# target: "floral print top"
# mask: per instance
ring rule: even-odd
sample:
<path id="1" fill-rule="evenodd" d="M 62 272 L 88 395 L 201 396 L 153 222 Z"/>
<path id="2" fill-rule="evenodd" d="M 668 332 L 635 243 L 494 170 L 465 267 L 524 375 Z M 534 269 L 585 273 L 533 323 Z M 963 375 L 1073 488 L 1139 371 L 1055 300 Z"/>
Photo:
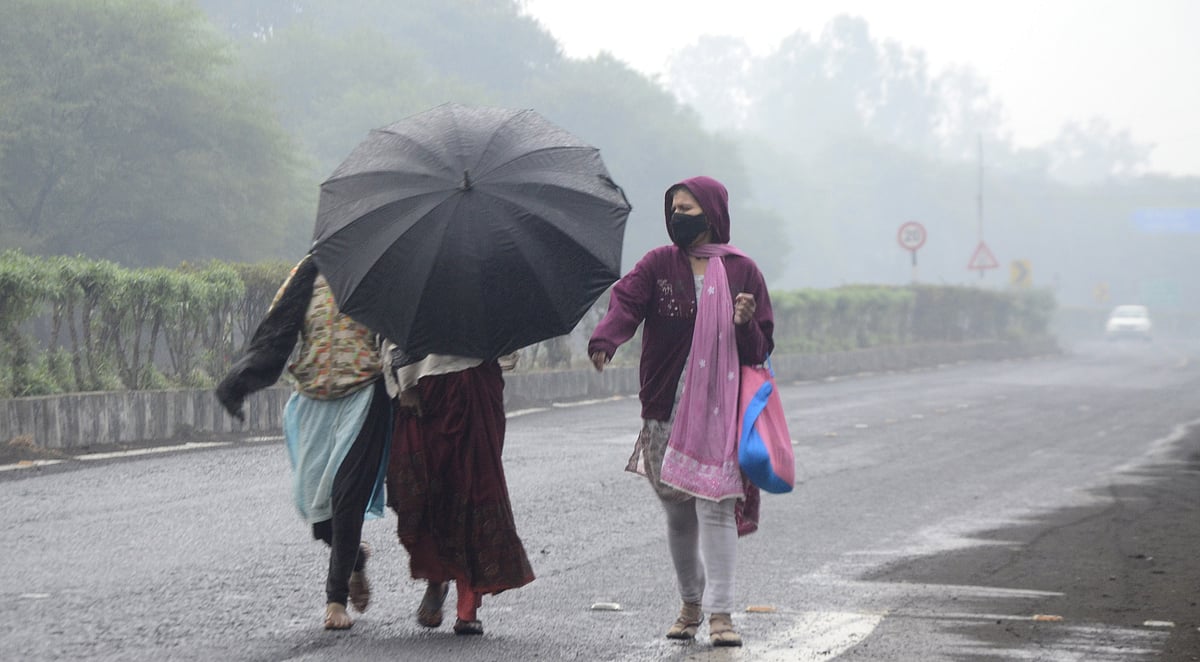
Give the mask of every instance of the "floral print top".
<path id="1" fill-rule="evenodd" d="M 314 283 L 313 293 L 306 315 L 299 348 L 288 370 L 295 381 L 297 390 L 308 397 L 325 400 L 337 399 L 354 392 L 371 383 L 381 375 L 381 363 L 377 340 L 373 332 L 340 312 L 327 282 L 323 276 L 318 275 Z"/>

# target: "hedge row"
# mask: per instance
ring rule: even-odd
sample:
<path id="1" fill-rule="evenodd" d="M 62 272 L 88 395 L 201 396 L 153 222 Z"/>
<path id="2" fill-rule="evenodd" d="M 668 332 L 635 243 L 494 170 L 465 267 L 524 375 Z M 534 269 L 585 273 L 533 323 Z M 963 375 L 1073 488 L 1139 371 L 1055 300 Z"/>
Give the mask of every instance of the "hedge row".
<path id="1" fill-rule="evenodd" d="M 211 386 L 223 374 L 260 319 L 291 266 L 282 262 L 243 264 L 213 262 L 176 268 L 127 269 L 114 263 L 82 257 L 40 257 L 9 250 L 0 254 L 0 398 L 82 391 Z M 821 352 L 910 343 L 1007 339 L 1045 335 L 1054 307 L 1053 297 L 1045 292 L 1005 292 L 963 287 L 923 286 L 899 287 L 862 285 L 825 290 L 795 290 L 774 292 L 777 353 Z M 545 369 L 587 364 L 582 347 L 607 305 L 603 296 L 570 337 L 552 339 L 528 349 L 521 369 Z M 619 363 L 637 360 L 636 341 L 618 354 Z"/>

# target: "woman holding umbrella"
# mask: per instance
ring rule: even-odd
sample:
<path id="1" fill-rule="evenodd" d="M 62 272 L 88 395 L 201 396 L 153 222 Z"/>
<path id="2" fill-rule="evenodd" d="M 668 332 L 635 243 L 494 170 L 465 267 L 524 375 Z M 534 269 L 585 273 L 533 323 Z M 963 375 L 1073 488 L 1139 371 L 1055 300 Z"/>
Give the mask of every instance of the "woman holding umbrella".
<path id="1" fill-rule="evenodd" d="M 457 605 L 454 632 L 464 636 L 484 633 L 477 612 L 484 596 L 523 586 L 535 578 L 515 526 L 502 461 L 505 426 L 501 361 L 510 369 L 516 355 L 490 360 L 432 353 L 414 362 L 391 346 L 385 351 L 395 369 L 389 369 L 389 390 L 400 397 L 388 472 L 388 502 L 398 516 L 398 537 L 409 553 L 411 577 L 427 581 L 427 589 L 416 614 L 419 625 L 436 629 L 443 621 L 442 607 L 452 580 L 456 585 Z"/>
<path id="2" fill-rule="evenodd" d="M 217 398 L 230 414 L 243 421 L 243 402 L 249 394 L 276 383 L 298 339 L 302 345 L 288 368 L 297 389 L 284 408 L 284 433 L 293 470 L 293 498 L 298 512 L 312 528 L 312 535 L 330 547 L 324 628 L 337 630 L 350 628 L 353 623 L 345 608 L 348 602 L 361 613 L 369 607 L 370 589 L 364 569 L 370 549 L 360 540 L 365 516 L 382 517 L 384 466 L 391 428 L 391 403 L 384 385 L 376 335 L 339 311 L 330 289 L 309 255 L 292 270 L 243 354 L 216 388 Z"/>
<path id="3" fill-rule="evenodd" d="M 694 639 L 706 611 L 710 614 L 709 633 L 714 646 L 739 646 L 743 643 L 732 622 L 737 536 L 757 529 L 758 489 L 743 479 L 738 465 L 736 429 L 740 365 L 763 363 L 773 348 L 773 316 L 764 277 L 751 259 L 729 244 L 728 192 L 720 182 L 708 177 L 693 177 L 669 187 L 665 194 L 665 218 L 672 244 L 651 250 L 613 287 L 608 312 L 591 336 L 588 352 L 598 372 L 643 321 L 640 395 L 643 425 L 627 470 L 646 475 L 666 513 L 669 545 L 683 606 L 666 636 L 673 639 Z"/>
<path id="4" fill-rule="evenodd" d="M 314 259 L 327 273 L 343 311 L 392 341 L 408 355 L 397 361 L 395 394 L 401 400 L 388 474 L 389 503 L 397 513 L 399 537 L 410 553 L 412 575 L 430 583 L 417 617 L 422 626 L 438 627 L 450 580 L 458 594 L 456 633 L 477 634 L 483 631 L 477 613 L 482 596 L 521 586 L 534 578 L 515 528 L 501 458 L 504 440 L 503 380 L 497 358 L 540 341 L 569 333 L 619 274 L 623 229 L 631 207 L 601 161 L 598 149 L 531 110 L 444 104 L 370 132 L 322 185 L 313 244 Z"/>

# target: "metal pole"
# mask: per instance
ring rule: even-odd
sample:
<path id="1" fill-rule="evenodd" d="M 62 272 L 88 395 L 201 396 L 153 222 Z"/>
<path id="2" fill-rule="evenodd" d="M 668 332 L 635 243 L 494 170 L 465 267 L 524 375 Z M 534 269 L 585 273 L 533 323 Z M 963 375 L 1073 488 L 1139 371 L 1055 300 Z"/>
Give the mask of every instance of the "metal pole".
<path id="1" fill-rule="evenodd" d="M 977 189 L 977 231 L 979 244 L 982 245 L 984 239 L 983 230 L 983 159 L 982 134 L 978 133 L 978 166 Z M 979 269 L 980 277 L 982 280 L 985 275 L 985 269 Z"/>
<path id="2" fill-rule="evenodd" d="M 983 159 L 982 138 L 981 133 L 978 138 L 978 164 L 977 187 L 977 228 L 979 241 L 983 242 Z"/>

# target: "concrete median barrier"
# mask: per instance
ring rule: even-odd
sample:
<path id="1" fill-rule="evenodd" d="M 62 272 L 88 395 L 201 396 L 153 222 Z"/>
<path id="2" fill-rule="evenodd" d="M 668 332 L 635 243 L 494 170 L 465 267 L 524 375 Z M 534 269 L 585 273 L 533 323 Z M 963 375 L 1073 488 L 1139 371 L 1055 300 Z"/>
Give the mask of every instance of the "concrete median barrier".
<path id="1" fill-rule="evenodd" d="M 0 400 L 0 444 L 19 438 L 39 448 L 63 450 L 155 442 L 203 440 L 216 437 L 231 438 L 281 433 L 280 413 L 292 390 L 285 386 L 276 386 L 253 395 L 246 403 L 246 421 L 241 424 L 223 411 L 210 390 L 181 390 L 81 393 Z M 1053 338 L 1022 342 L 982 342 L 884 347 L 822 354 L 774 356 L 772 361 L 780 382 L 828 378 L 832 376 L 910 369 L 962 361 L 1012 359 L 1051 354 L 1060 351 Z M 618 395 L 633 396 L 639 391 L 637 366 L 613 366 L 598 374 L 592 368 L 541 372 L 515 372 L 506 374 L 505 403 L 509 410 Z"/>

